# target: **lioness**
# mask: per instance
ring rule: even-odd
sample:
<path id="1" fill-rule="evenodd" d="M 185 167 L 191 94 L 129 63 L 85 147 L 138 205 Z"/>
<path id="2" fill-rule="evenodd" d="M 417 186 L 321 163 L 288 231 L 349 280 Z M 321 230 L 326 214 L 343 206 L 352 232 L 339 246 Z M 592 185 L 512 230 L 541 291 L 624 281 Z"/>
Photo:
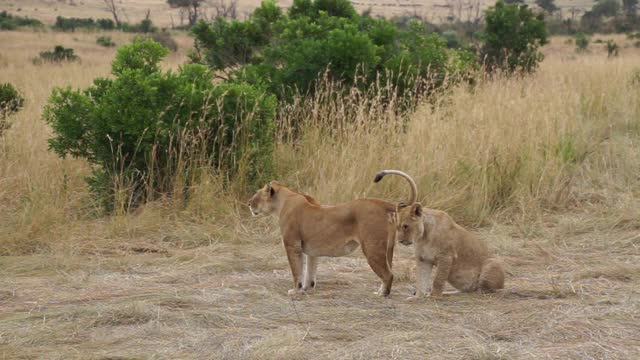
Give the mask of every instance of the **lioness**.
<path id="1" fill-rule="evenodd" d="M 333 206 L 321 205 L 311 197 L 292 190 L 272 181 L 254 194 L 248 204 L 254 216 L 276 214 L 279 218 L 279 223 L 284 245 L 292 272 L 294 288 L 287 292 L 291 295 L 305 292 L 316 287 L 316 272 L 319 256 L 339 257 L 347 255 L 360 246 L 371 268 L 383 282 L 377 294 L 385 296 L 389 295 L 393 279 L 391 268 L 394 242 L 393 229 L 388 223 L 387 219 L 396 210 L 393 203 L 378 199 L 359 199 L 346 203 Z M 415 192 L 410 201 L 415 202 Z M 305 258 L 303 277 L 303 253 Z"/>
<path id="2" fill-rule="evenodd" d="M 405 246 L 415 243 L 414 250 L 416 265 L 416 276 L 417 280 L 415 297 L 427 296 L 433 265 L 437 266 L 436 272 L 430 294 L 432 296 L 441 296 L 446 280 L 459 291 L 466 292 L 480 291 L 489 292 L 504 288 L 504 271 L 499 261 L 491 256 L 485 243 L 460 226 L 445 212 L 421 207 L 420 203 L 411 202 L 407 205 L 399 204 L 396 211 L 389 219 L 396 229 L 395 234 L 396 240 Z M 403 172 L 395 170 L 385 170 L 378 173 L 374 181 L 379 182 L 386 174 L 395 174 L 404 177 L 412 187 L 416 185 L 410 176 Z M 418 192 L 414 188 L 411 192 Z"/>

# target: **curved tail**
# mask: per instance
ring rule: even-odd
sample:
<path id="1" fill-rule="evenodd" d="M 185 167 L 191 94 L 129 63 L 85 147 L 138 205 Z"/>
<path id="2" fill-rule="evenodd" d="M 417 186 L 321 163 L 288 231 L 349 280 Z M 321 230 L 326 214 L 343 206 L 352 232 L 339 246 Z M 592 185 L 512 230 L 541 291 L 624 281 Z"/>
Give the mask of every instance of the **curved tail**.
<path id="1" fill-rule="evenodd" d="M 411 205 L 415 203 L 417 199 L 417 187 L 414 180 L 407 174 L 401 171 L 397 170 L 383 170 L 376 174 L 374 181 L 376 183 L 382 180 L 385 175 L 392 174 L 398 175 L 406 179 L 409 184 L 411 188 L 411 196 L 407 205 Z"/>

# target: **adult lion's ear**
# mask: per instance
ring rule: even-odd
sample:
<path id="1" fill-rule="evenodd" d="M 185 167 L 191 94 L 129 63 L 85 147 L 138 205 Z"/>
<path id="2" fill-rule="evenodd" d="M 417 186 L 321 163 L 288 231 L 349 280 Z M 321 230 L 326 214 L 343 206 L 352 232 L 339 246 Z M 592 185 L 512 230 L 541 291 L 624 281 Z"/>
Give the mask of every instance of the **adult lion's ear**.
<path id="1" fill-rule="evenodd" d="M 415 203 L 412 208 L 412 213 L 417 217 L 421 217 L 423 213 L 422 205 L 419 203 Z"/>
<path id="2" fill-rule="evenodd" d="M 281 187 L 279 183 L 274 180 L 273 182 L 272 180 L 268 186 L 268 189 L 271 197 L 272 197 L 279 191 L 280 187 Z"/>
<path id="3" fill-rule="evenodd" d="M 395 212 L 388 212 L 387 215 L 387 219 L 390 224 L 396 224 L 397 220 L 397 212 L 393 211 Z"/>

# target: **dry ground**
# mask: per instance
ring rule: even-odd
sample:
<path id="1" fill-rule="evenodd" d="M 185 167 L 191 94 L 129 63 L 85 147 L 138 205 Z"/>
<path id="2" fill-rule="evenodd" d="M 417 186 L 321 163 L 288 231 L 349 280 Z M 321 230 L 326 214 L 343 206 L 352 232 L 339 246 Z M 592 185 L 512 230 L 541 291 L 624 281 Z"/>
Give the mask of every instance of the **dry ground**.
<path id="1" fill-rule="evenodd" d="M 50 255 L 0 258 L 0 358 L 97 359 L 167 358 L 258 359 L 389 359 L 541 359 L 631 359 L 640 357 L 640 233 L 637 229 L 601 231 L 588 228 L 589 220 L 576 215 L 550 219 L 548 224 L 532 224 L 528 230 L 498 225 L 482 230 L 481 234 L 504 259 L 508 273 L 505 293 L 484 296 L 459 294 L 439 300 L 405 301 L 412 287 L 410 249 L 400 248 L 396 253 L 395 270 L 397 278 L 391 298 L 376 298 L 377 280 L 361 255 L 325 260 L 320 265 L 317 293 L 292 299 L 285 294 L 291 283 L 288 266 L 274 226 L 268 226 L 267 235 L 246 232 L 244 244 L 229 244 L 214 238 L 210 246 L 187 250 L 145 245 L 158 239 L 133 239 L 128 245 L 97 248 L 88 243 L 73 255 Z M 261 220 L 247 219 L 241 223 L 251 229 Z"/>
<path id="2" fill-rule="evenodd" d="M 485 128 L 496 123 L 507 139 L 486 152 L 515 147 L 526 134 L 542 134 L 552 140 L 563 129 L 607 129 L 607 135 L 576 174 L 572 195 L 555 210 L 525 212 L 538 201 L 551 201 L 557 193 L 549 191 L 554 185 L 541 176 L 537 195 L 529 200 L 528 185 L 521 185 L 522 208 L 511 208 L 518 216 L 488 216 L 485 226 L 476 230 L 505 261 L 508 273 L 505 293 L 481 296 L 464 294 L 413 303 L 405 301 L 412 288 L 411 249 L 398 246 L 394 266 L 397 278 L 391 298 L 385 300 L 372 295 L 379 283 L 358 251 L 351 257 L 324 260 L 320 266 L 318 292 L 292 300 L 286 294 L 291 282 L 287 262 L 273 219 L 250 218 L 242 200 L 213 190 L 198 199 L 201 203 L 185 209 L 159 202 L 128 216 L 97 218 L 86 216 L 87 191 L 83 179 L 89 167 L 78 159 L 60 159 L 46 150 L 49 130 L 39 117 L 53 86 L 85 87 L 97 76 L 107 76 L 115 50 L 95 45 L 96 33 L 7 32 L 0 39 L 0 82 L 11 81 L 23 92 L 28 102 L 0 144 L 0 252 L 13 255 L 0 257 L 0 358 L 83 359 L 183 358 L 270 359 L 321 358 L 476 359 L 640 359 L 640 195 L 637 170 L 640 159 L 637 130 L 637 90 L 627 86 L 630 72 L 638 66 L 638 48 L 624 47 L 619 59 L 607 60 L 603 49 L 594 46 L 590 54 L 576 55 L 563 39 L 555 39 L 546 50 L 549 58 L 535 78 L 488 84 L 481 92 L 456 94 L 456 108 L 443 115 L 460 123 L 471 114 L 476 126 L 468 135 L 461 127 L 454 145 L 442 142 L 448 124 L 423 113 L 414 126 L 434 134 L 437 141 L 423 141 L 429 157 L 374 155 L 358 161 L 351 156 L 371 151 L 364 146 L 339 149 L 309 161 L 294 159 L 300 170 L 288 173 L 288 181 L 314 194 L 325 203 L 364 194 L 381 196 L 369 181 L 381 162 L 422 171 L 421 191 L 459 214 L 478 205 L 474 191 L 468 199 L 430 192 L 432 187 L 464 193 L 474 186 L 430 180 L 427 174 L 443 170 L 449 156 L 484 153 L 487 144 L 478 141 L 455 153 L 478 134 L 490 143 L 501 139 Z M 75 48 L 82 61 L 74 64 L 34 66 L 29 59 L 58 43 Z M 183 62 L 189 38 L 178 37 L 182 52 L 170 56 L 165 65 L 172 68 Z M 321 175 L 326 179 L 342 180 L 339 187 L 312 181 Z M 113 33 L 114 40 L 121 45 L 130 36 Z M 547 163 L 544 174 L 561 172 Z"/>

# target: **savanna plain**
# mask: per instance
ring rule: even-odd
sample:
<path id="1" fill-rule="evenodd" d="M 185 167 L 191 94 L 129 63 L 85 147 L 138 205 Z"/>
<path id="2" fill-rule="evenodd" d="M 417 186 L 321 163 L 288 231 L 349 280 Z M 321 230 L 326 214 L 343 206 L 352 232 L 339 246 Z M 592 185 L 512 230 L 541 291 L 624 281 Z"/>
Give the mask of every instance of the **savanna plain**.
<path id="1" fill-rule="evenodd" d="M 251 217 L 246 205 L 250 193 L 233 190 L 214 175 L 195 185 L 194 195 L 187 202 L 161 198 L 129 213 L 97 216 L 84 179 L 92 170 L 82 159 L 61 159 L 47 149 L 51 132 L 40 115 L 54 86 L 87 87 L 95 77 L 108 76 L 115 50 L 95 44 L 96 32 L 57 33 L 46 31 L 2 32 L 0 39 L 0 82 L 13 82 L 27 100 L 24 109 L 11 118 L 12 126 L 0 140 L 0 358 L 87 359 L 189 358 L 236 359 L 541 359 L 640 359 L 640 51 L 619 37 L 620 55 L 611 59 L 597 43 L 589 53 L 578 54 L 559 37 L 542 49 L 547 55 L 535 75 L 481 79 L 472 87 L 459 85 L 437 100 L 419 106 L 398 130 L 393 111 L 347 98 L 332 108 L 315 107 L 313 102 L 279 115 L 286 119 L 303 113 L 308 117 L 301 140 L 291 144 L 282 128 L 274 157 L 280 182 L 330 204 L 361 197 L 377 197 L 399 202 L 407 196 L 406 184 L 395 178 L 373 185 L 374 174 L 384 168 L 399 168 L 415 176 L 423 205 L 448 211 L 458 222 L 477 233 L 504 262 L 507 274 L 505 291 L 493 294 L 460 294 L 412 302 L 406 300 L 414 286 L 412 250 L 397 244 L 394 260 L 395 283 L 389 299 L 375 296 L 378 280 L 359 251 L 347 257 L 321 260 L 316 293 L 289 298 L 290 272 L 275 218 Z M 74 48 L 82 61 L 61 65 L 33 65 L 30 59 L 55 43 Z M 183 33 L 175 35 L 180 48 L 163 63 L 167 69 L 183 64 L 194 41 Z M 354 121 L 341 125 L 348 136 L 327 132 L 313 117 L 340 120 L 347 111 Z M 131 35 L 109 33 L 117 44 L 129 42 Z"/>

